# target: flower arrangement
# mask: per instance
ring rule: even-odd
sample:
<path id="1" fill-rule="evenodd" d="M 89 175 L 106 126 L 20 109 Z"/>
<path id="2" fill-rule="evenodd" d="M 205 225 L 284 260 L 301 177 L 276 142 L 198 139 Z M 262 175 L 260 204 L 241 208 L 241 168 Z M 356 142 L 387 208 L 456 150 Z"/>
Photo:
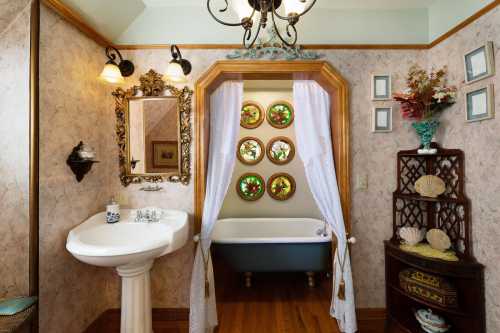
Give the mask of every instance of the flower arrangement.
<path id="1" fill-rule="evenodd" d="M 413 121 L 412 125 L 415 129 L 420 137 L 423 148 L 418 152 L 424 154 L 432 154 L 436 152 L 435 149 L 430 148 L 431 141 L 440 123 L 437 119 L 443 111 L 455 103 L 457 90 L 455 86 L 447 87 L 446 82 L 447 71 L 446 67 L 436 71 L 428 72 L 415 65 L 411 67 L 408 74 L 407 83 L 408 88 L 402 92 L 394 94 L 393 99 L 401 104 L 401 113 L 404 119 Z"/>
<path id="2" fill-rule="evenodd" d="M 445 80 L 447 74 L 446 67 L 437 71 L 431 71 L 430 73 L 416 66 L 412 66 L 409 71 L 407 81 L 408 89 L 403 92 L 394 94 L 394 100 L 401 102 L 401 112 L 404 119 L 419 121 L 429 119 L 434 117 L 447 108 L 455 103 L 457 89 L 454 87 L 446 87 Z"/>

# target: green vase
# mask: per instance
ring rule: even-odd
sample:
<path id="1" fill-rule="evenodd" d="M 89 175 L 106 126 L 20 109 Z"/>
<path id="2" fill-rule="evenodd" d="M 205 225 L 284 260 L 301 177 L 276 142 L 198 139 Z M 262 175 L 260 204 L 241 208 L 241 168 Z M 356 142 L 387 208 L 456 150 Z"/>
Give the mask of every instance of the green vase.
<path id="1" fill-rule="evenodd" d="M 416 131 L 420 138 L 420 141 L 423 148 L 422 153 L 432 153 L 435 151 L 431 147 L 431 143 L 434 136 L 440 124 L 439 120 L 433 119 L 429 119 L 427 120 L 423 120 L 418 122 L 414 122 L 412 125 Z"/>

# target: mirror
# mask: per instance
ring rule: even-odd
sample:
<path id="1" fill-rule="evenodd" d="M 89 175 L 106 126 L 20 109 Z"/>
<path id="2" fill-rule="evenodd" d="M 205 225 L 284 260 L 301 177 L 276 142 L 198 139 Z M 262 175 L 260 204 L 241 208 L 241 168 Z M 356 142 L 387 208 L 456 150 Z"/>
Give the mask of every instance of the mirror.
<path id="1" fill-rule="evenodd" d="M 190 180 L 190 160 L 191 126 L 190 119 L 192 91 L 187 87 L 181 90 L 166 84 L 162 79 L 161 75 L 152 70 L 140 78 L 141 86 L 135 86 L 125 91 L 119 87 L 113 94 L 116 99 L 117 128 L 118 142 L 120 150 L 120 177 L 123 185 L 127 186 L 132 183 L 139 183 L 145 181 L 157 182 L 162 181 L 180 182 L 187 185 Z"/>
<path id="2" fill-rule="evenodd" d="M 145 175 L 149 174 L 178 172 L 179 168 L 179 147 L 178 104 L 175 98 L 167 97 L 165 98 L 156 98 L 152 99 L 144 98 L 129 100 L 129 141 L 130 145 L 129 156 L 129 173 L 133 175 Z"/>

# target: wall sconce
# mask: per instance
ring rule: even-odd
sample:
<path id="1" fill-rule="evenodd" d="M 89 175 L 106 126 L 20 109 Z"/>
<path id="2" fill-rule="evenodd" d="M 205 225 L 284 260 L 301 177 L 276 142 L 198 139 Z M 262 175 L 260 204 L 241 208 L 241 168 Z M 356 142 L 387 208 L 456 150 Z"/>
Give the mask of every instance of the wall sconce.
<path id="1" fill-rule="evenodd" d="M 192 67 L 191 63 L 187 60 L 183 59 L 180 51 L 177 45 L 172 45 L 171 48 L 172 59 L 169 64 L 167 68 L 166 73 L 164 76 L 164 81 L 170 81 L 178 83 L 182 83 L 187 82 L 187 75 L 191 74 Z"/>
<path id="2" fill-rule="evenodd" d="M 106 49 L 106 55 L 109 59 L 100 75 L 100 78 L 110 83 L 124 83 L 124 77 L 131 76 L 134 72 L 135 68 L 133 63 L 128 60 L 124 60 L 120 52 L 115 48 L 109 45 Z M 119 58 L 119 64 L 116 63 L 117 55 Z"/>

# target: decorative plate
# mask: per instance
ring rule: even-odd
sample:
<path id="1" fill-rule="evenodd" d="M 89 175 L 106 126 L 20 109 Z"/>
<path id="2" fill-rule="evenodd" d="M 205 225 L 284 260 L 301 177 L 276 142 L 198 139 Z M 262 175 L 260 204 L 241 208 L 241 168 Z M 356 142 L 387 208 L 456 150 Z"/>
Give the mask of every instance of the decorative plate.
<path id="1" fill-rule="evenodd" d="M 267 155 L 271 162 L 275 164 L 282 165 L 286 164 L 292 161 L 294 157 L 295 153 L 295 148 L 292 140 L 286 137 L 276 137 L 270 140 L 270 141 L 267 145 L 266 151 Z"/>
<path id="2" fill-rule="evenodd" d="M 276 128 L 281 129 L 286 128 L 292 124 L 294 119 L 294 112 L 293 108 L 291 104 L 285 101 L 277 101 L 270 105 L 267 111 L 267 119 L 270 125 Z"/>
<path id="3" fill-rule="evenodd" d="M 440 178 L 436 176 L 432 175 L 424 175 L 417 180 L 415 184 L 415 188 L 416 192 L 422 196 L 434 198 L 442 194 L 446 191 L 446 186 L 444 181 Z"/>
<path id="4" fill-rule="evenodd" d="M 244 137 L 239 141 L 238 146 L 237 157 L 241 163 L 248 165 L 254 165 L 260 162 L 264 155 L 264 146 L 262 142 L 258 138 L 252 137 Z"/>
<path id="5" fill-rule="evenodd" d="M 290 175 L 286 173 L 278 173 L 273 175 L 272 175 L 268 181 L 267 185 L 267 189 L 269 194 L 272 198 L 276 200 L 283 201 L 290 199 L 295 193 L 296 185 L 294 178 Z"/>
<path id="6" fill-rule="evenodd" d="M 238 180 L 236 185 L 238 194 L 243 200 L 248 201 L 255 201 L 259 199 L 264 195 L 265 191 L 265 185 L 264 180 L 259 174 L 253 173 L 246 173 L 241 176 Z"/>
<path id="7" fill-rule="evenodd" d="M 264 115 L 263 108 L 257 103 L 252 101 L 244 102 L 241 111 L 241 117 L 240 124 L 243 128 L 250 129 L 254 129 L 260 126 L 264 119 Z"/>
<path id="8" fill-rule="evenodd" d="M 448 235 L 443 230 L 439 229 L 432 229 L 427 232 L 426 238 L 431 247 L 436 250 L 443 252 L 447 250 L 451 247 L 451 241 Z"/>

